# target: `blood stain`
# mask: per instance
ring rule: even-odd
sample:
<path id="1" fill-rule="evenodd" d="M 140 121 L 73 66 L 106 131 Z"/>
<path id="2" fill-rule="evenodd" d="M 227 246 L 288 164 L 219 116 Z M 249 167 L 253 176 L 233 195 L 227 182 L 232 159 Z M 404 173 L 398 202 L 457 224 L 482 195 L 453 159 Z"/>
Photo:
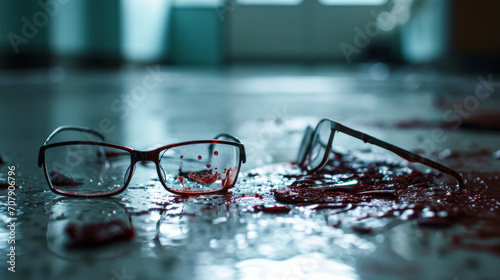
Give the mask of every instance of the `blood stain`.
<path id="1" fill-rule="evenodd" d="M 209 185 L 214 183 L 218 180 L 220 180 L 221 174 L 217 172 L 214 175 L 212 169 L 209 169 L 211 170 L 200 172 L 201 173 L 190 172 L 188 175 L 189 178 L 198 182 L 201 183 Z"/>
<path id="2" fill-rule="evenodd" d="M 356 232 L 362 234 L 369 234 L 373 233 L 373 228 L 369 227 L 357 226 L 353 226 L 352 229 Z"/>
<path id="3" fill-rule="evenodd" d="M 183 185 L 184 185 L 184 177 L 181 176 L 177 176 L 177 180 Z"/>
<path id="4" fill-rule="evenodd" d="M 55 171 L 51 171 L 49 174 L 52 185 L 59 186 L 71 186 L 84 185 L 82 184 L 84 183 L 75 181 L 72 177 L 64 175 L 64 174 Z"/>
<path id="5" fill-rule="evenodd" d="M 113 220 L 108 222 L 83 224 L 84 225 L 71 224 L 67 226 L 65 230 L 73 242 L 73 245 L 77 246 L 90 247 L 100 246 L 106 244 L 118 241 L 130 240 L 134 237 L 135 233 L 134 229 L 122 220 Z"/>

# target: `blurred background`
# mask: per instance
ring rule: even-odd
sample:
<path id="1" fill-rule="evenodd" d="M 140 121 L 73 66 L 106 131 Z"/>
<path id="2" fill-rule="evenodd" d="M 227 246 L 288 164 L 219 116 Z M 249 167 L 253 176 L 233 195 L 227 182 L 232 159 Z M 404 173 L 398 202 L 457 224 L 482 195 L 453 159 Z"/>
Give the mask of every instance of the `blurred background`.
<path id="1" fill-rule="evenodd" d="M 500 4 L 493 0 L 470 1 L 462 0 L 209 0 L 32 0 L 24 1 L 2 0 L 0 4 L 0 65 L 3 69 L 26 67 L 47 67 L 55 65 L 65 65 L 81 67 L 118 67 L 131 63 L 159 63 L 167 65 L 203 65 L 218 66 L 242 63 L 335 63 L 344 64 L 379 61 L 392 64 L 435 64 L 450 70 L 497 69 L 500 52 L 500 38 L 496 35 L 500 20 L 496 15 Z"/>

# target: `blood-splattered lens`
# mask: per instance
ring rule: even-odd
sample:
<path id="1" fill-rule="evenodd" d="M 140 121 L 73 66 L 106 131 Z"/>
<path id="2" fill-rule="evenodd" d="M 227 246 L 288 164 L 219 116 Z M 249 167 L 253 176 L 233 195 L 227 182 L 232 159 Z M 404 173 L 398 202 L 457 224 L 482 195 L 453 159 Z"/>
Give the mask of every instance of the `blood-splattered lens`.
<path id="1" fill-rule="evenodd" d="M 235 183 L 239 171 L 240 157 L 239 146 L 227 144 L 203 143 L 176 146 L 165 150 L 160 153 L 159 175 L 162 180 L 163 185 L 170 191 L 178 193 L 205 193 L 218 191 L 224 189 L 231 188 Z"/>
<path id="2" fill-rule="evenodd" d="M 116 148 L 92 144 L 72 144 L 52 147 L 45 150 L 45 170 L 49 183 L 53 189 L 62 194 L 78 196 L 100 196 L 114 194 L 123 188 L 128 177 L 128 172 L 131 162 L 131 157 L 128 151 Z"/>

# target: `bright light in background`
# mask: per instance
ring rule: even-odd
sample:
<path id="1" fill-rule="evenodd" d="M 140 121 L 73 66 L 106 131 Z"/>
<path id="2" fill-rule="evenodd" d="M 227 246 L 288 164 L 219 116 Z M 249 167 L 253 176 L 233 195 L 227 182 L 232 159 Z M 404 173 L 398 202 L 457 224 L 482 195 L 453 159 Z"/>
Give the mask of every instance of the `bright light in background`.
<path id="1" fill-rule="evenodd" d="M 398 24 L 401 25 L 406 23 L 410 19 L 411 11 L 411 6 L 414 0 L 398 0 L 394 2 L 394 6 L 390 9 L 379 14 L 376 19 L 378 27 L 382 30 L 386 31 L 390 31 L 394 29 Z"/>
<path id="2" fill-rule="evenodd" d="M 123 38 L 123 49 L 125 57 L 129 60 L 143 62 L 160 60 L 167 51 L 168 25 L 168 20 L 170 15 L 171 1 L 157 0 L 123 0 L 121 5 L 123 17 L 122 16 Z"/>
<path id="3" fill-rule="evenodd" d="M 369 6 L 382 5 L 386 4 L 388 0 L 319 0 L 320 3 L 327 5 L 339 5 L 358 6 L 362 6 L 360 5 Z"/>

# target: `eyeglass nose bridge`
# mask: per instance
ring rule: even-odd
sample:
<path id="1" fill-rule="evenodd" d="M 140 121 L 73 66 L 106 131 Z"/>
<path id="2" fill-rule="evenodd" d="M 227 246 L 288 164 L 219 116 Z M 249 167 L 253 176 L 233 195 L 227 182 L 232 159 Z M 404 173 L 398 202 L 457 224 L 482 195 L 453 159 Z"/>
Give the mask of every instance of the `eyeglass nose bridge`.
<path id="1" fill-rule="evenodd" d="M 135 163 L 141 161 L 152 161 L 156 163 L 157 159 L 157 155 L 156 151 L 138 151 L 134 150 L 131 154 L 132 155 L 133 163 Z"/>

